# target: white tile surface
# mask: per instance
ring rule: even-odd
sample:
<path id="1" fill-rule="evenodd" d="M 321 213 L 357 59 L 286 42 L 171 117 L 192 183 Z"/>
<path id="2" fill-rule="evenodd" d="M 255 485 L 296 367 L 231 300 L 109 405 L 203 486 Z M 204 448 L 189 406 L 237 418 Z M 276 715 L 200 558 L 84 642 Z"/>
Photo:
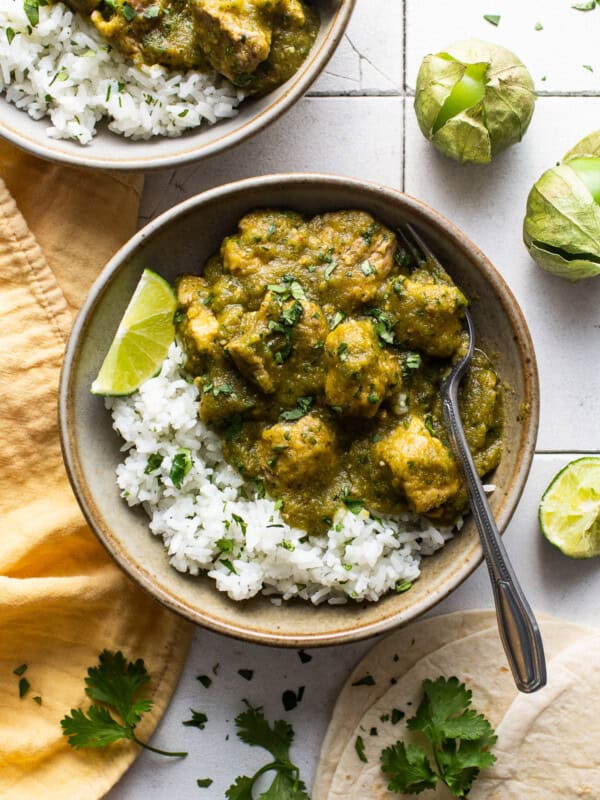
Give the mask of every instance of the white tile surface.
<path id="1" fill-rule="evenodd" d="M 402 91 L 404 66 L 403 53 L 404 7 L 402 1 L 391 2 L 387 0 L 357 0 L 356 8 L 346 34 L 324 72 L 314 86 L 311 93 L 364 95 L 375 94 L 397 94 Z"/>
<path id="2" fill-rule="evenodd" d="M 452 220 L 476 242 L 503 274 L 521 305 L 531 330 L 537 354 L 542 390 L 542 406 L 538 450 L 600 450 L 600 375 L 596 353 L 600 352 L 600 281 L 585 281 L 573 285 L 540 270 L 530 258 L 522 243 L 521 230 L 528 192 L 543 171 L 554 164 L 580 138 L 597 128 L 600 117 L 600 98 L 560 98 L 539 99 L 531 127 L 522 143 L 501 154 L 491 165 L 463 167 L 440 156 L 420 134 L 411 103 L 407 109 L 405 187 L 407 192 L 429 203 Z"/>
<path id="3" fill-rule="evenodd" d="M 515 52 L 529 69 L 539 91 L 546 93 L 600 93 L 600 50 L 598 43 L 600 24 L 600 8 L 587 12 L 576 11 L 571 7 L 576 0 L 527 0 L 521 3 L 514 0 L 461 0 L 457 2 L 441 2 L 437 0 L 407 0 L 407 85 L 414 90 L 418 69 L 425 54 L 441 51 L 456 40 L 474 37 L 500 44 Z M 497 14 L 502 18 L 497 28 L 483 19 L 484 14 Z M 543 30 L 535 31 L 536 22 L 542 23 Z M 594 73 L 584 69 L 584 64 L 593 67 Z"/>
<path id="4" fill-rule="evenodd" d="M 336 695 L 355 662 L 368 650 L 372 642 L 312 651 L 313 661 L 301 664 L 296 651 L 282 651 L 239 643 L 198 629 L 186 668 L 173 700 L 152 741 L 154 746 L 187 749 L 190 755 L 182 761 L 164 759 L 144 751 L 120 782 L 107 796 L 107 800 L 163 800 L 167 798 L 220 800 L 236 776 L 255 770 L 264 763 L 262 752 L 241 744 L 235 739 L 233 720 L 241 709 L 243 698 L 262 706 L 270 719 L 285 718 L 294 726 L 297 738 L 291 753 L 308 785 L 312 781 L 321 742 Z M 537 455 L 522 501 L 505 536 L 505 542 L 516 570 L 535 610 L 598 627 L 598 594 L 600 590 L 600 568 L 597 561 L 570 561 L 545 541 L 539 532 L 536 516 L 539 499 L 553 475 L 574 456 Z M 435 614 L 465 609 L 491 607 L 492 601 L 486 568 L 483 564 L 467 582 L 436 608 Z M 305 685 L 304 699 L 293 712 L 285 713 L 280 695 L 287 688 L 297 689 Z M 189 718 L 189 708 L 203 711 L 210 718 L 204 731 L 182 727 L 182 721 Z M 196 679 L 197 674 L 208 674 L 217 662 L 221 665 L 212 685 L 207 691 Z M 195 786 L 198 777 L 211 777 L 215 784 L 202 792 Z M 237 674 L 239 668 L 255 670 L 253 680 L 249 683 Z"/>
<path id="5" fill-rule="evenodd" d="M 403 101 L 400 97 L 355 98 L 338 97 L 334 98 L 305 98 L 281 119 L 259 136 L 224 154 L 174 172 L 157 173 L 148 176 L 140 212 L 140 223 L 144 222 L 184 199 L 216 185 L 259 174 L 294 171 L 320 171 L 379 181 L 400 188 L 402 179 Z"/>
<path id="6" fill-rule="evenodd" d="M 600 94 L 600 10 L 582 14 L 571 9 L 571 0 L 498 0 L 443 3 L 438 0 L 360 0 L 347 37 L 313 91 L 322 95 L 392 95 L 387 97 L 341 96 L 307 98 L 263 134 L 222 156 L 178 172 L 148 176 L 142 207 L 142 222 L 198 191 L 245 176 L 289 170 L 319 170 L 372 179 L 400 187 L 437 207 L 467 232 L 491 258 L 512 287 L 529 321 L 538 356 L 542 389 L 542 413 L 539 451 L 565 451 L 564 455 L 538 453 L 524 496 L 506 535 L 507 547 L 535 609 L 598 626 L 599 564 L 568 561 L 542 539 L 535 520 L 540 496 L 553 475 L 579 451 L 600 450 L 600 279 L 571 286 L 540 271 L 529 258 L 521 242 L 521 224 L 530 184 L 577 140 L 600 125 L 600 97 L 546 97 L 540 100 L 527 138 L 486 168 L 460 167 L 440 157 L 419 134 L 409 98 L 406 104 L 406 133 L 403 137 L 403 15 L 407 12 L 407 84 L 412 87 L 422 55 L 440 49 L 453 40 L 473 35 L 507 44 L 527 63 L 543 93 Z M 262 753 L 237 742 L 232 724 L 244 698 L 265 707 L 270 718 L 285 717 L 294 724 L 298 738 L 292 752 L 308 784 L 312 780 L 321 740 L 337 691 L 358 657 L 370 647 L 370 643 L 312 651 L 313 661 L 302 665 L 296 651 L 280 651 L 236 642 L 199 629 L 181 682 L 155 737 L 153 744 L 190 749 L 186 761 L 169 761 L 145 752 L 108 796 L 108 800 L 156 800 L 198 798 L 220 800 L 235 777 L 264 763 Z M 482 568 L 436 609 L 437 613 L 492 604 L 486 569 Z M 281 706 L 282 691 L 306 686 L 303 702 L 287 715 Z M 209 714 L 205 731 L 182 727 L 191 707 Z M 208 691 L 195 678 L 219 662 L 221 667 Z M 481 19 L 484 13 L 502 14 L 498 29 Z M 211 789 L 197 789 L 197 777 L 213 777 Z M 241 667 L 255 670 L 250 683 L 236 673 Z M 584 70 L 583 62 L 597 67 L 593 74 Z M 544 25 L 544 31 L 533 30 L 537 21 Z"/>

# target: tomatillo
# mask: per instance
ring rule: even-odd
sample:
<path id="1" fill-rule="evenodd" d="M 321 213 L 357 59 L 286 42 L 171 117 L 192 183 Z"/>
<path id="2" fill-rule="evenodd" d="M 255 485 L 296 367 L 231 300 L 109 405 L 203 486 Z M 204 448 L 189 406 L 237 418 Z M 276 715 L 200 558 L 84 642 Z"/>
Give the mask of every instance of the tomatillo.
<path id="1" fill-rule="evenodd" d="M 600 275 L 600 130 L 583 139 L 565 156 L 560 164 L 546 171 L 533 186 L 529 194 L 523 232 L 525 243 L 532 257 L 541 268 L 570 281 L 575 281 Z"/>
<path id="2" fill-rule="evenodd" d="M 568 162 L 569 167 L 575 171 L 588 188 L 596 203 L 600 203 L 600 157 L 581 157 L 574 158 Z"/>
<path id="3" fill-rule="evenodd" d="M 425 56 L 417 77 L 415 111 L 421 131 L 443 154 L 462 163 L 489 163 L 498 152 L 521 140 L 532 118 L 536 98 L 532 78 L 522 62 L 512 53 L 501 46 L 473 39 L 455 43 L 446 52 Z"/>

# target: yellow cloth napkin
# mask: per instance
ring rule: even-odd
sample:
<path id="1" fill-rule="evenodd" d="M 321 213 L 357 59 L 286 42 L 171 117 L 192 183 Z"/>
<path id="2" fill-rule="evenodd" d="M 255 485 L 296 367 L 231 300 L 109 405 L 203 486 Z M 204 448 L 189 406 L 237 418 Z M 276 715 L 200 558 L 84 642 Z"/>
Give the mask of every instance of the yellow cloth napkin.
<path id="1" fill-rule="evenodd" d="M 74 707 L 90 705 L 84 693 L 84 675 L 103 649 L 120 650 L 130 659 L 143 658 L 153 679 L 147 691 L 156 704 L 139 727 L 140 738 L 149 737 L 166 707 L 179 677 L 193 629 L 142 592 L 117 568 L 85 524 L 68 483 L 62 462 L 57 426 L 57 386 L 64 347 L 75 310 L 101 267 L 134 230 L 141 183 L 138 178 L 88 172 L 47 164 L 0 143 L 0 267 L 0 798 L 11 800 L 94 800 L 107 792 L 140 751 L 134 743 L 118 743 L 105 750 L 74 751 L 62 735 L 59 720 Z M 20 699 L 15 668 L 26 663 L 29 691 Z M 180 750 L 182 741 L 166 744 Z"/>

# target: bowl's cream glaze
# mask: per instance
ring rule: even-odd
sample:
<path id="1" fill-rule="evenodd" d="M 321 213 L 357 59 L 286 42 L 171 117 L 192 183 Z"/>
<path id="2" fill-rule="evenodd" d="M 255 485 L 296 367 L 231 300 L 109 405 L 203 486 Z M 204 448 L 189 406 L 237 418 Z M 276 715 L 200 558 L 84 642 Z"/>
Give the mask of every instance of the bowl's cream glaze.
<path id="1" fill-rule="evenodd" d="M 183 575 L 170 566 L 161 540 L 149 533 L 147 516 L 140 510 L 131 510 L 119 496 L 114 470 L 120 459 L 119 442 L 101 398 L 90 395 L 90 387 L 143 269 L 150 266 L 171 281 L 180 273 L 197 271 L 246 212 L 261 207 L 289 208 L 310 214 L 349 208 L 364 208 L 392 228 L 407 220 L 417 226 L 472 302 L 472 312 L 480 343 L 495 361 L 499 373 L 507 385 L 505 447 L 503 459 L 493 478 L 498 487 L 490 500 L 500 531 L 504 530 L 522 493 L 534 452 L 539 412 L 539 391 L 534 349 L 523 315 L 507 285 L 485 256 L 453 225 L 425 204 L 391 189 L 339 177 L 319 175 L 278 175 L 250 179 L 214 189 L 174 207 L 142 230 L 114 256 L 95 283 L 75 323 L 67 349 L 60 386 L 60 420 L 63 451 L 70 480 L 86 518 L 112 556 L 137 582 L 169 607 L 193 621 L 225 634 L 272 645 L 311 646 L 340 643 L 370 636 L 405 623 L 429 609 L 456 588 L 480 563 L 482 554 L 474 524 L 469 518 L 462 531 L 439 552 L 422 560 L 422 576 L 408 593 L 387 596 L 378 602 L 316 607 L 299 601 L 276 607 L 265 597 L 237 604 L 216 590 L 211 579 Z"/>
<path id="2" fill-rule="evenodd" d="M 314 46 L 298 72 L 288 81 L 264 97 L 243 102 L 234 118 L 222 121 L 212 126 L 204 125 L 177 138 L 155 137 L 147 141 L 132 141 L 122 136 L 110 133 L 104 124 L 99 126 L 98 133 L 91 144 L 84 146 L 72 141 L 51 139 L 46 134 L 46 128 L 51 124 L 49 119 L 34 120 L 0 95 L 0 136 L 39 157 L 76 166 L 117 170 L 149 170 L 178 167 L 218 153 L 237 144 L 258 132 L 275 120 L 303 95 L 320 74 L 335 50 L 345 31 L 353 10 L 356 0 L 316 0 L 321 18 L 321 28 Z"/>

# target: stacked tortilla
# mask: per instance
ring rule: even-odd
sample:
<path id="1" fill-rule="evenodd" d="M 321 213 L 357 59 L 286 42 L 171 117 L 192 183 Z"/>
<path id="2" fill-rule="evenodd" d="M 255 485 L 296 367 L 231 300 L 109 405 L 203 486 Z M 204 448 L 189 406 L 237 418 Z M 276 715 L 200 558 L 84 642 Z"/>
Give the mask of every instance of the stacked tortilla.
<path id="1" fill-rule="evenodd" d="M 313 800 L 400 800 L 414 796 L 390 792 L 379 762 L 381 751 L 398 741 L 419 743 L 418 735 L 408 730 L 406 722 L 414 714 L 422 697 L 422 680 L 455 676 L 473 691 L 473 707 L 487 717 L 499 737 L 493 751 L 497 758 L 496 765 L 482 772 L 473 785 L 469 800 L 600 800 L 600 747 L 593 734 L 600 718 L 600 631 L 542 616 L 541 625 L 548 664 L 548 686 L 533 695 L 518 694 L 500 643 L 494 611 L 473 611 L 426 619 L 399 631 L 376 645 L 356 667 L 338 698 L 323 745 L 312 796 Z M 420 794 L 424 800 L 447 800 L 452 796 L 444 786 Z M 359 736 L 365 745 L 361 760 L 355 745 Z"/>

